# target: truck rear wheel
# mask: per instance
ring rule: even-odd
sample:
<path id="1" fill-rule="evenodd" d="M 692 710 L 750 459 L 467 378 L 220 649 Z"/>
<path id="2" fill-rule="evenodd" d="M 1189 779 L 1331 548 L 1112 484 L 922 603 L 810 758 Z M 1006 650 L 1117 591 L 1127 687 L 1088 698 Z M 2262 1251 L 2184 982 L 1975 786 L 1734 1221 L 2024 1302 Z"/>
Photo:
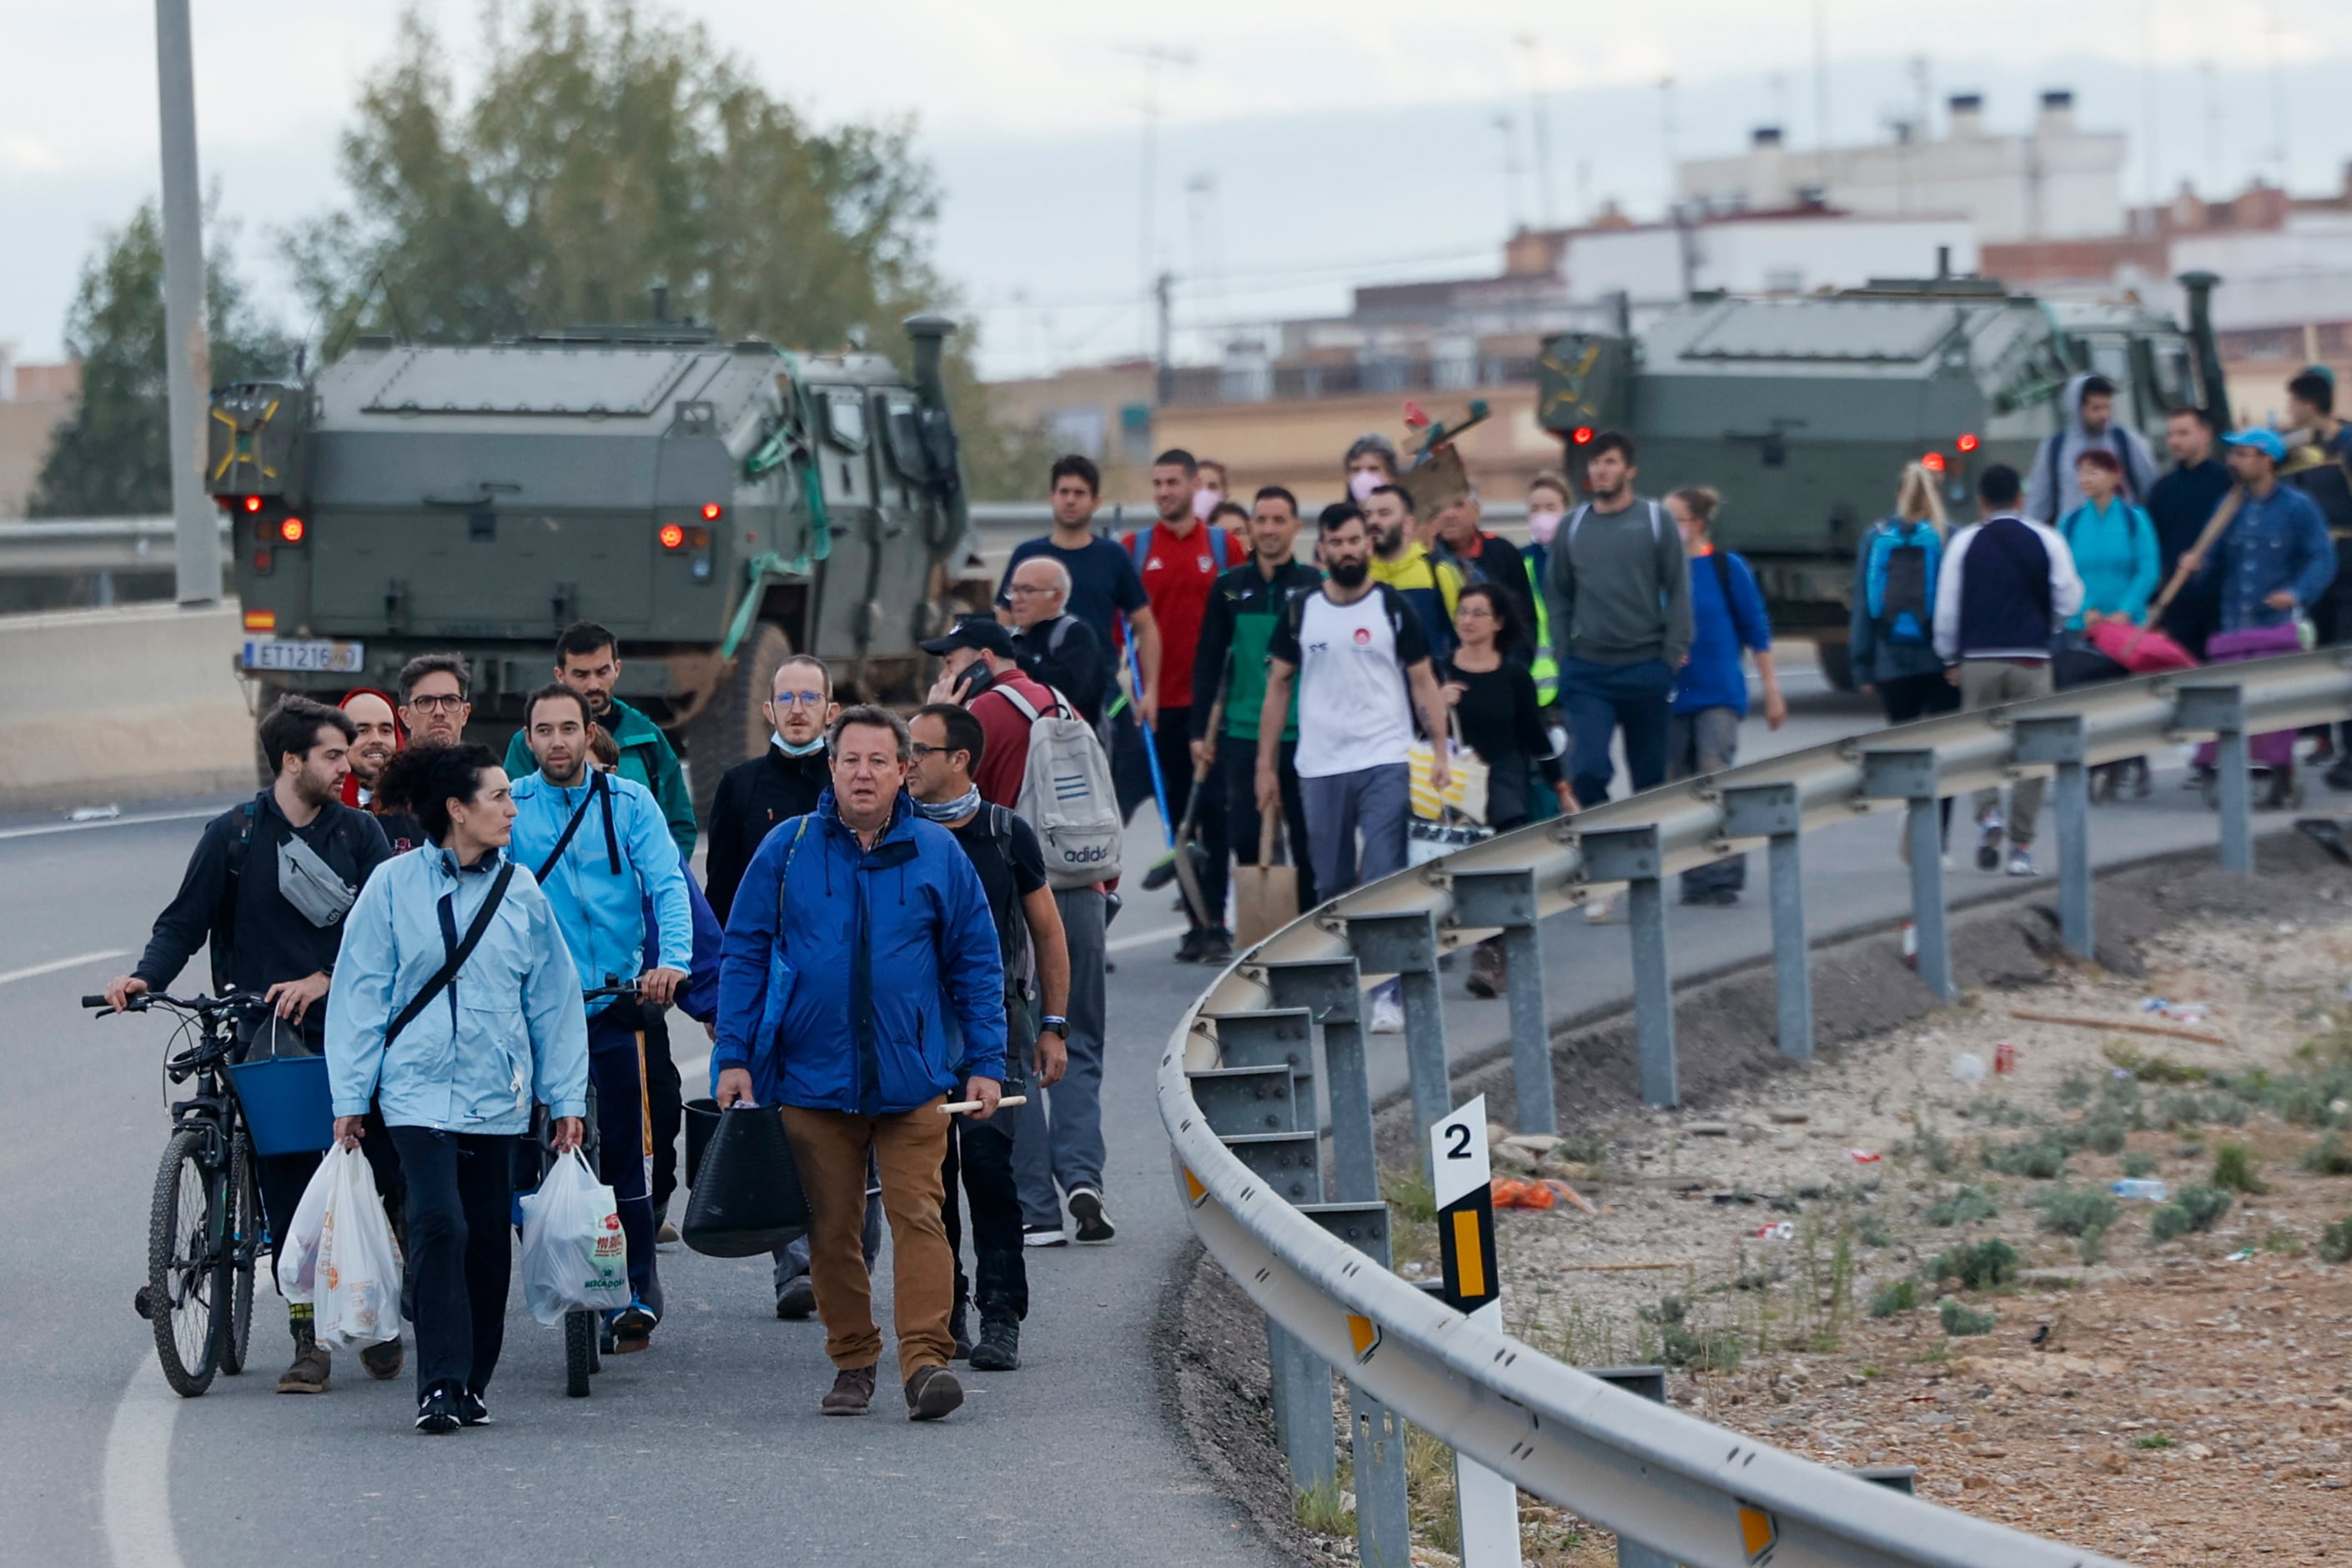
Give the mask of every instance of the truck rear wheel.
<path id="1" fill-rule="evenodd" d="M 688 725 L 687 734 L 692 798 L 698 820 L 707 826 L 720 775 L 736 763 L 765 751 L 771 728 L 761 709 L 772 694 L 774 671 L 793 650 L 791 640 L 782 628 L 768 622 L 757 623 L 738 649 L 733 666 L 723 677 L 707 706 Z"/>

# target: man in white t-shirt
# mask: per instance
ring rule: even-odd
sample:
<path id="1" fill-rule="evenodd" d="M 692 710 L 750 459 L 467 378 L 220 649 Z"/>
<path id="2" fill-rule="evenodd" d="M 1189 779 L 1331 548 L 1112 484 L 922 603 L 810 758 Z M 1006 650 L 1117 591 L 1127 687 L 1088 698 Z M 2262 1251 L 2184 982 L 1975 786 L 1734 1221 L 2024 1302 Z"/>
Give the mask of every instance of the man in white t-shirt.
<path id="1" fill-rule="evenodd" d="M 1325 508 L 1318 520 L 1319 549 L 1328 576 L 1318 591 L 1297 595 L 1279 616 L 1270 639 L 1264 711 L 1280 712 L 1289 704 L 1294 680 L 1298 691 L 1298 736 L 1295 751 L 1316 888 L 1326 898 L 1404 868 L 1410 803 L 1407 750 L 1413 741 L 1415 708 L 1428 735 L 1447 735 L 1446 711 L 1419 618 L 1400 592 L 1370 577 L 1372 541 L 1360 509 L 1346 501 Z M 1259 737 L 1255 795 L 1262 811 L 1279 799 L 1277 726 L 1266 726 Z M 1391 987 L 1374 996 L 1374 1031 L 1395 1032 L 1402 1024 Z M 1433 762 L 1432 781 L 1442 791 L 1451 779 L 1443 746 Z"/>

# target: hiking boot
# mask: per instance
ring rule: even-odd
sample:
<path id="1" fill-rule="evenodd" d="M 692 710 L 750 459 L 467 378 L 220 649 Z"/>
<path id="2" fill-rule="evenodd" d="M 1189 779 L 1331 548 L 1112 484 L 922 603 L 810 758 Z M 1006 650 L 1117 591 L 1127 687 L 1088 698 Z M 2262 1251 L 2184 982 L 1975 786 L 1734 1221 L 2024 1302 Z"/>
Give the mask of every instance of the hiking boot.
<path id="1" fill-rule="evenodd" d="M 932 1421 L 940 1419 L 961 1406 L 964 1397 L 960 1383 L 946 1366 L 927 1366 L 918 1370 L 903 1385 L 910 1421 Z"/>
<path id="2" fill-rule="evenodd" d="M 1464 987 L 1468 994 L 1480 998 L 1491 998 L 1502 994 L 1507 987 L 1507 964 L 1506 956 L 1499 947 L 1482 942 L 1473 948 L 1469 973 Z"/>
<path id="3" fill-rule="evenodd" d="M 278 1393 L 304 1394 L 323 1394 L 329 1391 L 331 1367 L 331 1351 L 317 1342 L 307 1321 L 294 1332 L 296 1352 L 292 1362 L 278 1382 Z"/>
<path id="4" fill-rule="evenodd" d="M 387 1381 L 400 1374 L 404 1362 L 403 1341 L 397 1335 L 391 1340 L 370 1345 L 359 1351 L 359 1359 L 372 1380 Z"/>
<path id="5" fill-rule="evenodd" d="M 448 1385 L 436 1385 L 420 1399 L 415 1427 L 418 1433 L 432 1436 L 446 1435 L 457 1431 L 462 1424 L 457 1394 Z"/>
<path id="6" fill-rule="evenodd" d="M 976 1370 L 993 1372 L 1017 1370 L 1020 1364 L 1019 1351 L 1020 1321 L 1009 1308 L 992 1307 L 983 1310 L 981 1337 L 969 1352 L 970 1364 Z"/>
<path id="7" fill-rule="evenodd" d="M 1223 967 L 1232 962 L 1234 951 L 1233 939 L 1230 933 L 1221 929 L 1213 929 L 1202 933 L 1198 963 Z"/>
<path id="8" fill-rule="evenodd" d="M 867 1413 L 876 1385 L 876 1366 L 838 1370 L 832 1388 L 821 1400 L 820 1410 L 826 1415 L 856 1415 Z"/>
<path id="9" fill-rule="evenodd" d="M 969 1332 L 968 1301 L 959 1299 L 951 1309 L 950 1332 L 953 1344 L 951 1360 L 969 1360 L 973 1353 L 974 1346 Z"/>
<path id="10" fill-rule="evenodd" d="M 816 1307 L 813 1281 L 809 1275 L 802 1275 L 790 1280 L 777 1291 L 775 1301 L 775 1311 L 778 1319 L 785 1321 L 806 1321 Z"/>
<path id="11" fill-rule="evenodd" d="M 1107 1243 L 1115 1238 L 1116 1229 L 1108 1217 L 1100 1193 L 1090 1187 L 1079 1187 L 1068 1194 L 1068 1205 L 1071 1215 L 1076 1221 L 1076 1240 L 1081 1243 Z"/>
<path id="12" fill-rule="evenodd" d="M 1208 933 L 1197 928 L 1186 930 L 1173 954 L 1173 961 L 1183 963 L 1198 963 L 1202 962 L 1202 940 Z"/>

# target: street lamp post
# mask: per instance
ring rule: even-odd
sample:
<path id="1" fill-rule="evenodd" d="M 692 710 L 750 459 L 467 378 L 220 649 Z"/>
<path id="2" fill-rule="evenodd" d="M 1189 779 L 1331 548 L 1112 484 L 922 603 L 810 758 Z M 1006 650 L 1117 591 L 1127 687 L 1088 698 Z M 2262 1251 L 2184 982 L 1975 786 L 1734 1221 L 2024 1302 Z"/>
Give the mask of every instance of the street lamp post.
<path id="1" fill-rule="evenodd" d="M 176 536 L 175 596 L 183 605 L 210 605 L 222 597 L 222 575 L 216 521 L 204 487 L 202 469 L 212 370 L 205 315 L 201 204 L 195 131 L 189 0 L 156 0 L 167 385 L 172 500 Z"/>

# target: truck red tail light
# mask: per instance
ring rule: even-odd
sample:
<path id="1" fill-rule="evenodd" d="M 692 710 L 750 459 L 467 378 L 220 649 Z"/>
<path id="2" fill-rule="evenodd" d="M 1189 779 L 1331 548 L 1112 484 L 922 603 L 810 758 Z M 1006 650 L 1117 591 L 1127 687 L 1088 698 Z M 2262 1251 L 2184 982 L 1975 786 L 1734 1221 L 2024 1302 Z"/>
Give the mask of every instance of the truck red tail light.
<path id="1" fill-rule="evenodd" d="M 306 535 L 306 526 L 303 520 L 298 516 L 289 515 L 280 521 L 278 528 L 279 536 L 287 543 L 299 543 Z"/>
<path id="2" fill-rule="evenodd" d="M 1963 454 L 1974 453 L 1979 447 L 1979 437 L 1972 433 L 1964 433 L 1958 437 L 1956 444 L 1958 450 Z"/>
<path id="3" fill-rule="evenodd" d="M 658 542 L 665 550 L 676 550 L 682 547 L 686 539 L 686 531 L 680 524 L 669 523 L 661 526 L 657 534 Z"/>
<path id="4" fill-rule="evenodd" d="M 1941 451 L 1929 451 L 1921 459 L 1922 466 L 1933 472 L 1940 474 L 1947 470 L 1947 461 Z"/>
<path id="5" fill-rule="evenodd" d="M 247 495 L 243 500 L 244 510 L 248 513 L 257 513 L 262 510 L 263 499 L 257 495 Z"/>
<path id="6" fill-rule="evenodd" d="M 705 521 L 716 521 L 722 516 L 723 509 L 719 503 L 713 502 L 702 504 L 700 514 Z"/>
<path id="7" fill-rule="evenodd" d="M 1572 431 L 1571 437 L 1573 444 L 1580 446 L 1590 444 L 1594 437 L 1594 430 L 1590 426 L 1578 426 Z"/>

